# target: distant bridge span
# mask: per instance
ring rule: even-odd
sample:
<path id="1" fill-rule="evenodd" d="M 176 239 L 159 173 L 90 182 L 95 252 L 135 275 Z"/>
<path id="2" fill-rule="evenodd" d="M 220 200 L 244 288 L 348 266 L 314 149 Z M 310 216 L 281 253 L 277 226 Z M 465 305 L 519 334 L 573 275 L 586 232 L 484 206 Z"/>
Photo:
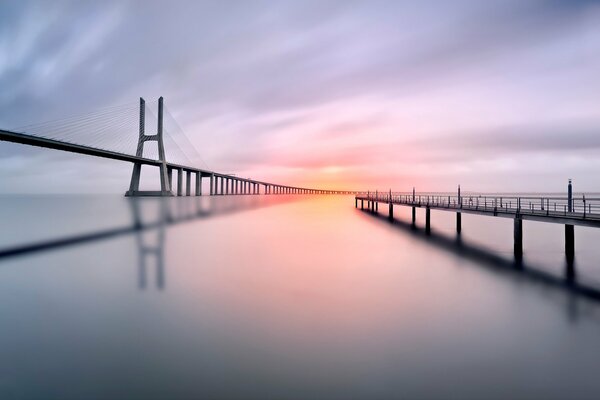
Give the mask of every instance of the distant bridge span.
<path id="1" fill-rule="evenodd" d="M 145 101 L 140 97 L 140 128 L 136 155 L 129 154 L 53 139 L 23 133 L 0 129 L 0 140 L 15 143 L 40 147 L 97 157 L 133 163 L 133 170 L 130 186 L 125 196 L 184 196 L 184 175 L 185 173 L 185 195 L 192 196 L 192 176 L 195 176 L 193 194 L 197 196 L 202 195 L 202 178 L 208 178 L 210 182 L 209 187 L 209 195 L 258 194 L 360 194 L 364 192 L 318 189 L 285 185 L 245 178 L 180 164 L 168 162 L 166 159 L 163 140 L 163 98 L 161 97 L 158 104 L 158 120 L 157 133 L 153 135 L 145 135 Z M 141 169 L 142 164 L 160 168 L 161 191 L 143 191 L 139 189 Z M 159 159 L 154 159 L 143 157 L 143 149 L 146 141 L 158 141 Z M 177 171 L 177 191 L 173 193 L 173 171 Z"/>

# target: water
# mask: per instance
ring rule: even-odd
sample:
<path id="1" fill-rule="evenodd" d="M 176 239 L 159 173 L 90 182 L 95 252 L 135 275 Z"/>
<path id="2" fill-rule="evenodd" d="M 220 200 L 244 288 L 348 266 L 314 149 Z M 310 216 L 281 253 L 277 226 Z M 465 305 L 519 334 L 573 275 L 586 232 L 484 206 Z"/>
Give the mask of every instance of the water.
<path id="1" fill-rule="evenodd" d="M 564 284 L 563 226 L 524 221 L 525 270 L 517 271 L 512 264 L 512 220 L 463 215 L 463 235 L 459 243 L 454 236 L 454 214 L 432 211 L 432 237 L 408 227 L 409 209 L 396 207 L 396 223 L 388 224 L 383 206 L 378 217 L 355 209 L 352 197 L 291 197 L 263 196 L 175 199 L 165 204 L 151 198 L 138 203 L 119 196 L 6 196 L 0 198 L 0 243 L 4 249 L 64 237 L 72 239 L 41 250 L 0 259 L 0 399 L 221 398 L 352 399 L 427 398 L 487 399 L 526 398 L 595 398 L 600 386 L 596 374 L 600 363 L 600 302 L 576 287 L 600 287 L 599 230 L 576 227 L 577 284 Z M 172 214 L 174 222 L 161 224 L 163 216 Z M 149 229 L 132 230 L 136 222 Z"/>

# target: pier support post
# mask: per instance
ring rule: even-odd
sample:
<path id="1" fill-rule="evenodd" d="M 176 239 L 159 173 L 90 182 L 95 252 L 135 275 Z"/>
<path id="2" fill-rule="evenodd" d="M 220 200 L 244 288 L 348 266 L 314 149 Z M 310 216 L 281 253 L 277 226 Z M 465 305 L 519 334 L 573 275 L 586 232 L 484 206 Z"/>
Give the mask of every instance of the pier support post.
<path id="1" fill-rule="evenodd" d="M 210 190 L 209 192 L 211 196 L 214 195 L 214 191 L 213 187 L 214 181 L 214 174 L 211 174 L 210 177 Z"/>
<path id="2" fill-rule="evenodd" d="M 521 217 L 515 217 L 514 222 L 514 254 L 515 258 L 519 263 L 522 259 L 523 253 L 523 225 Z"/>
<path id="3" fill-rule="evenodd" d="M 389 206 L 389 213 L 388 217 L 390 221 L 393 221 L 393 205 L 390 201 Z"/>
<path id="4" fill-rule="evenodd" d="M 355 208 L 359 207 L 358 206 L 358 200 L 359 199 L 355 198 Z"/>
<path id="5" fill-rule="evenodd" d="M 361 199 L 361 210 L 364 210 L 364 200 Z"/>
<path id="6" fill-rule="evenodd" d="M 460 211 L 456 213 L 456 230 L 459 235 L 461 232 L 461 225 L 462 227 L 461 218 L 462 220 Z"/>
<path id="7" fill-rule="evenodd" d="M 411 224 L 413 228 L 416 227 L 416 207 L 413 206 L 412 209 L 412 222 Z"/>
<path id="8" fill-rule="evenodd" d="M 425 231 L 428 235 L 431 231 L 430 224 L 430 208 L 428 207 L 426 207 L 426 214 L 425 227 Z"/>
<path id="9" fill-rule="evenodd" d="M 375 212 L 378 212 L 378 206 L 379 202 L 377 201 L 375 201 Z"/>
<path id="10" fill-rule="evenodd" d="M 574 261 L 575 249 L 574 226 L 566 223 L 565 228 L 565 253 L 567 265 L 567 277 L 574 277 Z"/>

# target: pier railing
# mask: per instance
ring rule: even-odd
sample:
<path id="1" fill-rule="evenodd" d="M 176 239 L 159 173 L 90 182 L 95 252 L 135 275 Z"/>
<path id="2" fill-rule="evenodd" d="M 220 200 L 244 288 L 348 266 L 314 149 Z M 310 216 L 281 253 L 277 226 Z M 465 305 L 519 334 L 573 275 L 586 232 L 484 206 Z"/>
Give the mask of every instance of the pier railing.
<path id="1" fill-rule="evenodd" d="M 357 199 L 419 207 L 428 207 L 452 209 L 456 210 L 492 212 L 507 214 L 564 217 L 570 217 L 600 220 L 600 197 L 590 197 L 583 195 L 572 196 L 572 198 L 556 196 L 526 196 L 504 195 L 470 194 L 460 196 L 454 195 L 434 194 L 390 193 L 370 192 L 364 195 L 358 195 Z"/>

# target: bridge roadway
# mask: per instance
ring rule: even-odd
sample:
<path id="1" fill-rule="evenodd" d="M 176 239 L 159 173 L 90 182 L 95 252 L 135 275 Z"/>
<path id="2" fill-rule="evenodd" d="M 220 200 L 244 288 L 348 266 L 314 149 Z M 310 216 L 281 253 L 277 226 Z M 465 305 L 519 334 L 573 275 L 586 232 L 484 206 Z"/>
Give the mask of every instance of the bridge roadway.
<path id="1" fill-rule="evenodd" d="M 174 163 L 166 162 L 169 173 L 169 178 L 172 182 L 172 171 L 178 171 L 177 195 L 183 196 L 183 174 L 186 173 L 186 182 L 185 195 L 191 195 L 191 174 L 196 174 L 195 195 L 202 195 L 201 179 L 206 177 L 210 178 L 210 195 L 237 194 L 260 194 L 260 185 L 264 187 L 263 194 L 356 194 L 361 192 L 315 189 L 282 185 L 251 179 L 238 177 L 230 174 L 225 174 Z M 3 141 L 34 146 L 103 158 L 158 167 L 162 166 L 162 161 L 82 145 L 0 129 L 0 140 Z M 161 192 L 146 192 L 147 195 L 158 194 Z"/>
<path id="2" fill-rule="evenodd" d="M 523 220 L 565 224 L 565 250 L 568 273 L 574 273 L 573 265 L 574 261 L 574 225 L 600 228 L 600 198 L 586 198 L 585 195 L 573 196 L 571 184 L 569 182 L 568 197 L 536 196 L 514 196 L 473 194 L 463 195 L 453 196 L 438 194 L 418 195 L 414 192 L 410 194 L 386 193 L 376 193 L 359 194 L 355 196 L 355 208 L 359 207 L 364 210 L 366 201 L 366 209 L 372 212 L 378 212 L 379 203 L 388 204 L 388 218 L 393 221 L 393 205 L 412 207 L 412 226 L 416 226 L 416 208 L 425 208 L 425 232 L 430 234 L 431 226 L 431 210 L 451 211 L 456 213 L 456 230 L 459 235 L 462 228 L 461 213 L 507 218 L 514 219 L 514 253 L 517 261 L 522 260 L 523 248 Z"/>

